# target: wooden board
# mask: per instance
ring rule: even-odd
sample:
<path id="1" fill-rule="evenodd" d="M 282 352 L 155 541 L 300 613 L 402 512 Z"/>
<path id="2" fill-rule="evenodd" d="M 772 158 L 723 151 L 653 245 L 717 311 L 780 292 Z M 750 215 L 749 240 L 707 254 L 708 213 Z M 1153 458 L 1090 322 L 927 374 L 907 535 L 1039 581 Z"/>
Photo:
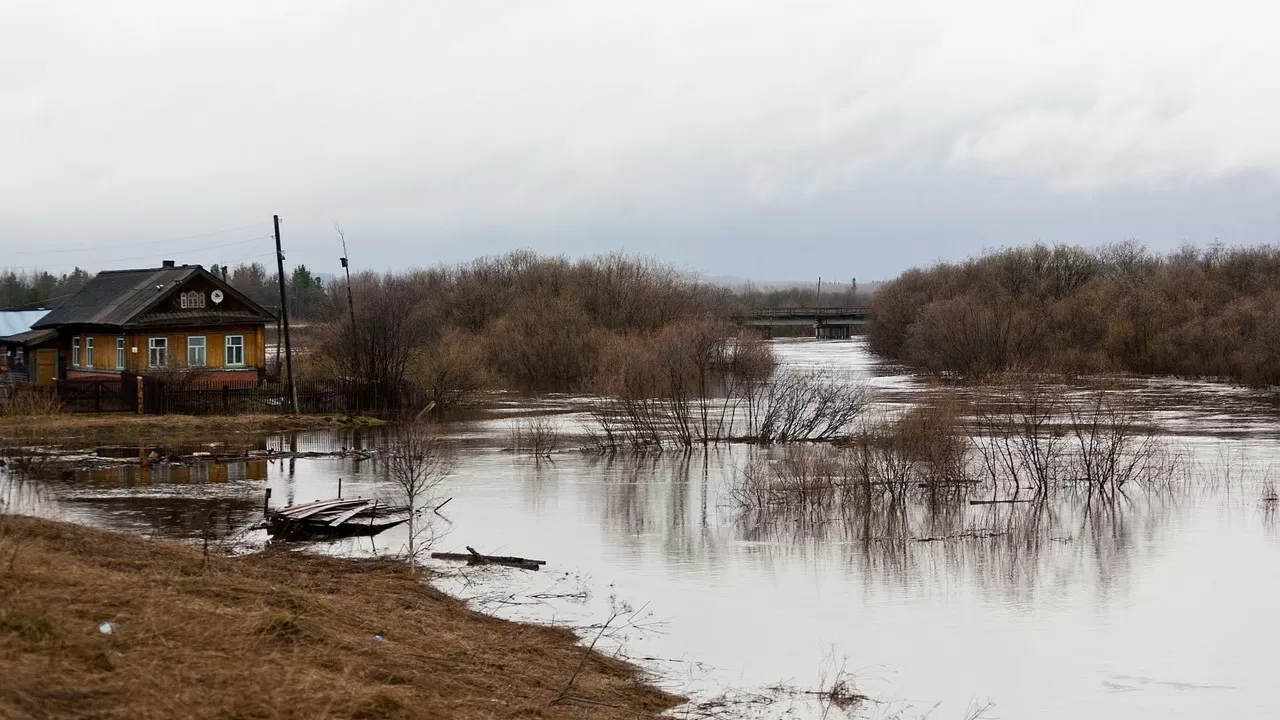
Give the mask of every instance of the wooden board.
<path id="1" fill-rule="evenodd" d="M 344 511 L 328 523 L 330 527 L 341 525 L 356 515 L 370 508 L 372 503 L 366 501 L 360 505 L 351 509 Z"/>

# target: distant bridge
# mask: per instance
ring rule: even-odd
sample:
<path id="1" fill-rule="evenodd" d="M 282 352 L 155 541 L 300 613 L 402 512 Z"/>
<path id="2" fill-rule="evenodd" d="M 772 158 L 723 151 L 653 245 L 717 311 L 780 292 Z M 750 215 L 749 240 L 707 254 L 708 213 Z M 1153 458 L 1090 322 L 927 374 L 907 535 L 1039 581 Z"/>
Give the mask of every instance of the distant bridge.
<path id="1" fill-rule="evenodd" d="M 852 306 L 854 307 L 778 308 L 754 309 L 741 312 L 733 318 L 741 325 L 765 328 L 811 326 L 815 337 L 829 339 L 843 339 L 852 336 L 853 327 L 866 324 L 871 310 L 870 306 Z"/>

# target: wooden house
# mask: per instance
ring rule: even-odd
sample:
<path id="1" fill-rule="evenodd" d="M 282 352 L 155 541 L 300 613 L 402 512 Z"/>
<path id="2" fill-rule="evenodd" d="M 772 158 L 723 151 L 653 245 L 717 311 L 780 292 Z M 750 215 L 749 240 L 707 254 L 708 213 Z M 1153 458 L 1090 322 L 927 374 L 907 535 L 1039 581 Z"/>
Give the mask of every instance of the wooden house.
<path id="1" fill-rule="evenodd" d="M 258 384 L 266 364 L 265 325 L 275 319 L 272 313 L 199 265 L 178 265 L 166 260 L 160 268 L 106 271 L 99 273 L 83 289 L 64 301 L 33 325 L 31 333 L 45 333 L 29 359 L 38 368 L 32 379 L 44 384 L 59 379 L 104 379 L 128 370 L 139 374 L 180 372 L 209 377 L 210 385 L 244 387 Z"/>
<path id="2" fill-rule="evenodd" d="M 30 327 L 48 313 L 46 309 L 34 310 L 8 310 L 0 311 L 0 381 L 30 381 L 34 367 L 28 367 L 28 352 L 39 345 L 39 338 L 35 336 L 43 331 L 32 331 Z"/>

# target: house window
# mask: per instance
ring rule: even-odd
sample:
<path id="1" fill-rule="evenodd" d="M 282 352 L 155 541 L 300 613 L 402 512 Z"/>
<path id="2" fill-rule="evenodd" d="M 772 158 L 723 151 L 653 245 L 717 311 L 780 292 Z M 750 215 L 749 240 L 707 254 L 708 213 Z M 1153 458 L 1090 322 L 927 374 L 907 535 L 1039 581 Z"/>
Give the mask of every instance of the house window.
<path id="1" fill-rule="evenodd" d="M 116 341 L 116 369 L 121 369 L 122 371 L 125 367 L 125 338 L 119 336 Z"/>
<path id="2" fill-rule="evenodd" d="M 228 366 L 242 366 L 245 364 L 244 355 L 244 335 L 227 335 L 225 342 L 225 364 Z"/>
<path id="3" fill-rule="evenodd" d="M 167 367 L 167 338 L 163 337 L 154 337 L 148 339 L 148 361 L 149 367 L 156 368 Z"/>
<path id="4" fill-rule="evenodd" d="M 85 340 L 85 360 L 84 365 L 88 368 L 94 368 L 94 337 L 87 337 Z"/>
<path id="5" fill-rule="evenodd" d="M 81 342 L 79 337 L 72 337 L 72 352 L 71 365 L 74 367 L 79 367 L 81 356 Z"/>
<path id="6" fill-rule="evenodd" d="M 206 338 L 203 336 L 188 336 L 187 341 L 187 367 L 203 367 L 207 364 L 206 359 Z"/>
<path id="7" fill-rule="evenodd" d="M 206 307 L 206 297 L 204 293 L 192 291 L 180 294 L 180 304 L 183 309 L 198 309 Z"/>

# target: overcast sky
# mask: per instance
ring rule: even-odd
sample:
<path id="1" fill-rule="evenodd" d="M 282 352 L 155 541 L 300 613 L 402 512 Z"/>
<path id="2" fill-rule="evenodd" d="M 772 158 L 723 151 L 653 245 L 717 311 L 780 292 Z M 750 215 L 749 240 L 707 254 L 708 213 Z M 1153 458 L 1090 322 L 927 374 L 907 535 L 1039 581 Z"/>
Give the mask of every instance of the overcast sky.
<path id="1" fill-rule="evenodd" d="M 455 262 L 518 248 L 575 256 L 618 249 L 651 255 L 708 275 L 774 279 L 891 277 L 906 267 L 1036 240 L 1094 245 L 1135 238 L 1161 250 L 1192 243 L 1259 244 L 1277 241 L 1280 157 L 1280 5 L 1236 0 L 908 0 L 866 1 L 470 0 L 446 2 L 164 2 L 0 1 L 0 267 L 137 267 L 172 258 L 182 262 L 271 261 L 270 215 L 281 214 L 288 261 L 337 272 L 335 221 L 345 226 L 355 267 L 381 270 Z"/>

